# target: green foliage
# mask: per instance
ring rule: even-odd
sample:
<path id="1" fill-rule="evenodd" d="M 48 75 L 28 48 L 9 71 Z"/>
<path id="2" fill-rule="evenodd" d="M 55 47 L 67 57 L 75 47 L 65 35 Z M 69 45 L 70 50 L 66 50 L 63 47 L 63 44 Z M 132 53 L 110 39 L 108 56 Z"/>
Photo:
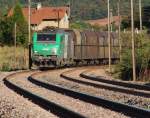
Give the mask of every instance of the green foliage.
<path id="1" fill-rule="evenodd" d="M 26 45 L 27 43 L 27 39 L 28 27 L 27 22 L 26 22 L 24 17 L 22 11 L 20 4 L 17 4 L 14 9 L 14 12 L 12 17 L 13 19 L 14 25 L 16 22 L 17 28 L 16 27 L 17 31 L 17 43 L 20 45 Z"/>
<path id="2" fill-rule="evenodd" d="M 22 12 L 21 7 L 19 3 L 17 3 L 13 11 L 14 13 L 13 14 L 13 18 L 14 22 L 16 22 L 20 23 L 25 22 L 25 20 Z"/>
<path id="3" fill-rule="evenodd" d="M 71 23 L 70 27 L 73 29 L 77 29 L 86 30 L 88 29 L 97 31 L 98 30 L 102 30 L 103 31 L 107 29 L 106 27 L 101 27 L 94 25 L 94 26 L 89 24 L 82 21 L 76 21 L 78 22 Z"/>
<path id="4" fill-rule="evenodd" d="M 107 16 L 107 1 L 105 0 L 36 0 L 32 0 L 32 6 L 36 7 L 36 3 L 40 2 L 45 6 L 63 6 L 68 4 L 69 2 L 70 1 L 71 5 L 71 11 L 72 17 L 74 21 L 78 20 L 82 20 L 93 19 L 102 18 Z M 8 10 L 15 5 L 16 0 L 0 0 L 0 11 L 1 11 L 5 14 L 7 10 Z M 130 1 L 128 0 L 121 0 L 121 14 L 127 16 L 131 15 L 130 14 Z M 113 15 L 117 15 L 117 4 L 118 0 L 110 0 L 110 5 L 112 10 L 113 8 Z M 136 12 L 136 16 L 138 19 L 138 0 L 134 0 L 134 7 Z M 150 5 L 150 1 L 148 0 L 142 0 L 142 6 L 148 6 Z M 27 0 L 20 0 L 20 2 L 23 6 L 27 6 L 28 2 Z"/>
<path id="5" fill-rule="evenodd" d="M 14 38 L 15 22 L 17 26 L 16 30 L 17 28 L 16 32 L 18 33 L 16 35 L 17 41 L 16 41 L 18 45 L 22 45 L 25 46 L 27 45 L 27 41 L 28 29 L 27 22 L 26 22 L 22 12 L 21 7 L 19 4 L 16 4 L 16 6 L 14 8 L 13 16 L 11 17 L 4 16 L 0 18 L 0 41 L 2 44 L 13 45 L 14 40 L 15 36 Z"/>
<path id="6" fill-rule="evenodd" d="M 146 71 L 150 69 L 150 62 L 149 64 L 150 58 L 150 54 L 149 56 L 150 48 L 150 41 L 148 36 L 144 33 L 140 34 L 136 34 L 135 37 L 135 51 L 136 67 L 136 74 L 139 80 L 141 80 L 143 78 L 148 78 L 149 75 L 145 75 L 148 73 L 145 73 Z M 124 46 L 129 46 L 125 48 L 123 48 L 122 53 L 122 60 L 116 67 L 116 72 L 118 75 L 118 77 L 124 80 L 132 80 L 132 55 L 131 50 L 132 52 L 131 45 L 131 35 L 129 34 L 123 34 L 122 37 L 123 42 Z"/>
<path id="7" fill-rule="evenodd" d="M 121 27 L 122 29 L 126 29 L 130 27 L 131 27 L 130 21 L 127 19 L 123 19 L 122 22 Z"/>
<path id="8" fill-rule="evenodd" d="M 71 28 L 76 29 L 90 29 L 91 27 L 91 25 L 81 21 L 77 21 L 79 22 L 75 22 L 70 25 Z"/>
<path id="9" fill-rule="evenodd" d="M 7 10 L 9 10 L 12 6 L 13 8 L 14 3 L 15 5 L 15 0 L 0 0 L 0 13 L 1 11 L 2 15 L 6 15 L 7 14 Z"/>
<path id="10" fill-rule="evenodd" d="M 13 40 L 13 31 L 12 33 L 13 29 L 13 22 L 12 18 L 4 17 L 5 18 L 1 18 L 0 21 L 0 42 L 3 44 L 8 44 L 8 45 L 12 44 Z"/>
<path id="11" fill-rule="evenodd" d="M 10 71 L 11 69 L 10 70 L 10 65 L 7 63 L 3 63 L 1 70 L 2 71 Z"/>
<path id="12" fill-rule="evenodd" d="M 102 18 L 107 17 L 107 1 L 105 0 L 41 0 L 43 1 L 36 0 L 32 0 L 32 7 L 36 7 L 37 2 L 41 2 L 43 6 L 64 6 L 68 4 L 70 1 L 71 7 L 71 22 L 74 22 L 78 20 L 83 20 L 98 19 Z M 126 16 L 126 18 L 123 22 L 122 28 L 127 28 L 131 26 L 130 23 L 130 1 L 128 0 L 121 0 L 121 7 L 120 5 L 121 14 L 122 16 Z M 143 24 L 144 26 L 149 28 L 150 27 L 149 18 L 150 20 L 149 11 L 150 1 L 148 0 L 142 0 L 143 12 L 142 11 L 143 20 Z M 2 14 L 6 14 L 7 13 L 6 11 L 13 7 L 14 7 L 16 1 L 14 0 L 1 0 L 0 3 L 0 11 L 2 11 Z M 134 0 L 134 11 L 135 27 L 139 27 L 139 4 L 138 0 Z M 113 15 L 117 15 L 117 4 L 118 0 L 110 0 L 110 7 L 113 11 Z M 23 6 L 27 6 L 28 2 L 29 1 L 24 0 L 20 0 L 21 5 Z M 146 18 L 146 22 L 145 20 Z"/>
<path id="13" fill-rule="evenodd" d="M 149 27 L 150 29 L 150 13 L 149 15 L 150 11 L 150 6 L 146 6 L 148 7 L 144 7 L 143 10 L 143 20 L 144 18 L 143 22 L 144 26 Z"/>

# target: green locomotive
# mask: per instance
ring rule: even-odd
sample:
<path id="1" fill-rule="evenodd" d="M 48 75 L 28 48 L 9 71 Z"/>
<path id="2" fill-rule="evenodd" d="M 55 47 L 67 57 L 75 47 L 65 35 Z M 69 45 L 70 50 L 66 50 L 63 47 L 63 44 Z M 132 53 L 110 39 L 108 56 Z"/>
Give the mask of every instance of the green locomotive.
<path id="1" fill-rule="evenodd" d="M 40 67 L 61 66 L 67 65 L 71 65 L 79 63 L 106 63 L 108 62 L 108 41 L 107 32 L 101 32 L 91 31 L 85 30 L 87 31 L 71 30 L 57 29 L 53 29 L 51 30 L 36 32 L 33 34 L 32 57 L 32 62 L 36 65 Z M 117 38 L 117 34 L 112 32 L 111 36 L 112 44 L 111 57 L 112 61 L 115 61 L 119 59 L 119 42 Z"/>
<path id="2" fill-rule="evenodd" d="M 40 66 L 48 67 L 51 66 L 60 66 L 65 65 L 65 60 L 68 58 L 66 54 L 67 51 L 69 34 L 68 33 L 63 31 L 64 30 L 48 30 L 50 31 L 35 32 L 33 35 L 32 56 L 32 61 L 35 65 Z"/>

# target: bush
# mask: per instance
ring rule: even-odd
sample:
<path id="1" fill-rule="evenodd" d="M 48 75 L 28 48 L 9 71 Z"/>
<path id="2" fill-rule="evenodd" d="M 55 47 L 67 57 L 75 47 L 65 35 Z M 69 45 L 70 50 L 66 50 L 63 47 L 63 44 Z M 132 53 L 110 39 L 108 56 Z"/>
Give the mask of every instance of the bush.
<path id="1" fill-rule="evenodd" d="M 10 71 L 10 67 L 8 63 L 3 63 L 2 66 L 1 71 Z"/>
<path id="2" fill-rule="evenodd" d="M 149 74 L 144 72 L 148 72 L 149 71 L 146 71 L 150 69 L 150 40 L 148 36 L 144 33 L 140 33 L 142 34 L 136 34 L 135 37 L 135 51 L 136 67 L 136 71 L 137 79 L 140 80 L 147 78 L 149 78 Z M 115 69 L 115 73 L 117 73 L 118 77 L 124 80 L 132 80 L 132 56 L 131 39 L 130 35 L 124 34 L 122 36 L 123 44 L 125 44 L 125 48 L 123 48 L 122 53 L 122 61 L 117 65 Z"/>
<path id="3" fill-rule="evenodd" d="M 90 25 L 90 24 L 83 21 L 76 21 L 78 22 L 71 23 L 70 27 L 73 29 L 77 29 L 86 30 L 88 29 L 97 31 L 101 30 L 102 31 L 107 30 L 107 27 L 100 27 L 97 25 Z"/>

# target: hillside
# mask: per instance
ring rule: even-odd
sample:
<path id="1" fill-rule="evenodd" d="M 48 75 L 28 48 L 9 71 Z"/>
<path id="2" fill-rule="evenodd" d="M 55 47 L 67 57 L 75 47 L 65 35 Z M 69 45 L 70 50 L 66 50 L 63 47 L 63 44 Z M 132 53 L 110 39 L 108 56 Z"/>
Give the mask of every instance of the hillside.
<path id="1" fill-rule="evenodd" d="M 107 7 L 106 0 L 38 0 L 32 0 L 32 6 L 35 7 L 37 2 L 41 2 L 43 6 L 58 6 L 67 5 L 69 2 L 70 1 L 71 5 L 71 8 L 72 18 L 75 20 L 79 19 L 80 20 L 94 19 L 106 17 L 107 15 Z M 6 13 L 6 11 L 12 7 L 15 3 L 16 0 L 0 0 L 0 9 L 2 13 Z M 126 0 L 121 0 L 121 10 L 123 15 L 129 15 L 130 6 L 130 2 Z M 113 9 L 113 13 L 114 15 L 117 14 L 117 4 L 116 4 L 118 0 L 110 0 L 111 4 L 111 9 Z M 143 6 L 150 6 L 150 1 L 148 0 L 142 0 L 143 4 Z M 21 2 L 22 6 L 26 6 L 27 4 L 27 0 L 18 0 Z M 138 6 L 138 0 L 135 0 L 135 8 L 137 12 L 138 10 L 137 11 Z"/>

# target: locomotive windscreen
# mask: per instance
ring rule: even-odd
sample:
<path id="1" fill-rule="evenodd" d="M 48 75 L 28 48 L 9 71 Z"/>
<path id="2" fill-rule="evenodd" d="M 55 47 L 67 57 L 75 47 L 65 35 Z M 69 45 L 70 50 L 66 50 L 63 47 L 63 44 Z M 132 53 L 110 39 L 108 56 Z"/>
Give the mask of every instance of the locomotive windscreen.
<path id="1" fill-rule="evenodd" d="M 37 41 L 44 42 L 55 42 L 56 40 L 56 34 L 38 34 L 37 37 Z"/>

